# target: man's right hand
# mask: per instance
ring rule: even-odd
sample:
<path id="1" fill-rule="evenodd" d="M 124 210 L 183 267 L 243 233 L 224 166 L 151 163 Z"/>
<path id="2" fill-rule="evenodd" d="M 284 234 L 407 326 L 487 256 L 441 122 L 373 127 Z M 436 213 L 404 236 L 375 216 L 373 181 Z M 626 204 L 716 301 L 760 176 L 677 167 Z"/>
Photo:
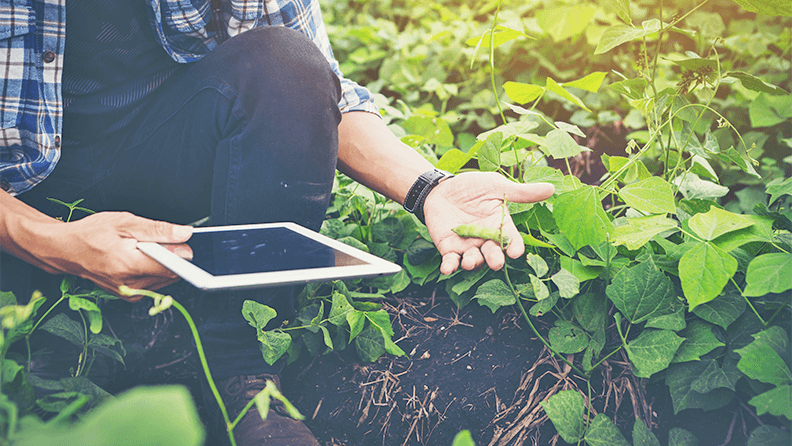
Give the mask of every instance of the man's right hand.
<path id="1" fill-rule="evenodd" d="M 137 241 L 146 241 L 173 244 L 185 243 L 192 235 L 192 227 L 151 220 L 123 212 L 101 212 L 73 222 L 63 223 L 39 212 L 4 192 L 0 192 L 0 246 L 3 250 L 51 273 L 68 273 L 91 280 L 102 288 L 116 295 L 120 286 L 124 285 L 138 289 L 157 289 L 177 281 L 178 277 L 169 270 L 137 249 Z"/>

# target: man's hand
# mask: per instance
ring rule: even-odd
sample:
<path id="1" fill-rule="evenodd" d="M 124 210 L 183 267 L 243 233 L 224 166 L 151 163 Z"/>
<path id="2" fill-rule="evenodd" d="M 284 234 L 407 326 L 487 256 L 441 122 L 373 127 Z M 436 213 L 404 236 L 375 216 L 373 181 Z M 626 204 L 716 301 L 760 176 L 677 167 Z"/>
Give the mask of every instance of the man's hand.
<path id="1" fill-rule="evenodd" d="M 510 241 L 505 253 L 511 258 L 517 258 L 524 254 L 525 248 L 520 235 L 507 212 L 504 219 L 502 207 L 505 197 L 509 202 L 527 203 L 540 201 L 550 197 L 554 191 L 554 187 L 548 183 L 520 184 L 508 180 L 498 173 L 465 173 L 443 181 L 431 191 L 424 204 L 424 213 L 428 230 L 442 257 L 442 261 L 440 269 L 443 274 L 451 274 L 460 266 L 467 271 L 481 267 L 485 262 L 492 270 L 499 270 L 504 266 L 505 258 L 498 241 L 461 237 L 451 230 L 461 224 L 475 224 L 492 228 L 500 228 L 503 221 L 503 233 Z"/>

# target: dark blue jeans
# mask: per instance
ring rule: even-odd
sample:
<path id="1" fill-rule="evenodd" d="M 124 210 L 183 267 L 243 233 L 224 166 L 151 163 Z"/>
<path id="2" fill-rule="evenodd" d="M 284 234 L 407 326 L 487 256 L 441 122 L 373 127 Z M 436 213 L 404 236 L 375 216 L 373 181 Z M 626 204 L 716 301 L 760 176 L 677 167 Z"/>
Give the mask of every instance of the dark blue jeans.
<path id="1" fill-rule="evenodd" d="M 46 199 L 50 197 L 69 202 L 82 198 L 81 206 L 98 211 L 127 211 L 149 218 L 185 224 L 209 216 L 211 225 L 290 221 L 318 230 L 328 207 L 337 158 L 337 130 L 341 115 L 337 106 L 341 94 L 339 81 L 318 49 L 303 35 L 280 26 L 251 30 L 229 40 L 198 62 L 184 65 L 154 94 L 150 94 L 144 109 L 129 128 L 89 144 L 62 147 L 62 158 L 50 178 L 18 198 L 51 216 L 64 216 L 65 208 Z M 242 301 L 252 299 L 274 306 L 282 318 L 293 318 L 293 288 L 210 294 L 202 298 L 202 305 L 210 307 L 211 317 L 199 327 L 213 373 L 218 377 L 269 372 L 258 347 L 255 330 L 241 316 Z M 0 270 L 0 290 L 14 290 L 22 302 L 32 289 L 42 288 L 46 274 L 4 253 Z M 183 302 L 200 294 L 194 289 L 174 298 Z M 50 282 L 59 283 L 59 277 L 49 277 Z"/>

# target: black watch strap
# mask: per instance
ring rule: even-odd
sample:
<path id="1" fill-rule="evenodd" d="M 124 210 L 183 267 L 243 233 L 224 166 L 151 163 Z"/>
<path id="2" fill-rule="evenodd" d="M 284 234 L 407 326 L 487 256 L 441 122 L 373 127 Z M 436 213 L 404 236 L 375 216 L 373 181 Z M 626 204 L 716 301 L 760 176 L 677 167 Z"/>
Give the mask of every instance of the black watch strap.
<path id="1" fill-rule="evenodd" d="M 416 215 L 421 222 L 425 224 L 425 219 L 423 209 L 424 202 L 430 191 L 443 179 L 455 176 L 448 172 L 436 169 L 422 173 L 413 184 L 408 192 L 403 205 L 404 209 Z"/>

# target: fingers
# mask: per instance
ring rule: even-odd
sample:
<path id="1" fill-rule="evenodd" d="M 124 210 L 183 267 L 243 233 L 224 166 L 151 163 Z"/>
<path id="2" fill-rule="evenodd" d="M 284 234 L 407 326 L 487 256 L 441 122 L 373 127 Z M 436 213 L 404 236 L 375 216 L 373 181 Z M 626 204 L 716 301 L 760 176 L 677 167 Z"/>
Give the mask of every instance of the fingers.
<path id="1" fill-rule="evenodd" d="M 121 213 L 118 217 L 123 219 L 123 229 L 130 237 L 140 241 L 166 243 L 181 243 L 185 242 L 191 237 L 193 228 L 191 226 L 171 224 L 171 223 L 143 218 L 127 213 Z"/>
<path id="2" fill-rule="evenodd" d="M 526 203 L 531 203 L 544 200 L 552 196 L 555 190 L 553 185 L 548 183 L 536 183 L 522 184 L 509 181 L 504 178 L 504 182 L 502 187 L 505 193 L 506 199 L 513 202 Z"/>

